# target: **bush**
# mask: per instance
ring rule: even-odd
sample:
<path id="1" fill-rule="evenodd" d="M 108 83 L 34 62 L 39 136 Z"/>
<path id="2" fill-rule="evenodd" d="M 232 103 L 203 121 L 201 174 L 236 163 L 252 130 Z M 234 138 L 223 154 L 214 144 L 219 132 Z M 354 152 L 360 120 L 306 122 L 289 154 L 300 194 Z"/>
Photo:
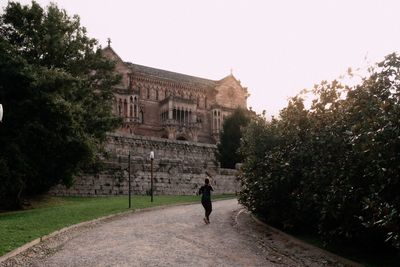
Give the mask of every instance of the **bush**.
<path id="1" fill-rule="evenodd" d="M 308 231 L 319 233 L 327 243 L 342 240 L 353 242 L 368 242 L 375 245 L 389 244 L 398 249 L 400 248 L 400 176 L 400 58 L 395 54 L 390 54 L 385 60 L 374 67 L 368 77 L 363 79 L 362 83 L 353 87 L 344 86 L 337 81 L 320 83 L 312 91 L 315 97 L 310 109 L 306 109 L 300 96 L 293 97 L 286 108 L 281 111 L 279 120 L 268 122 L 263 121 L 258 118 L 250 123 L 244 132 L 242 145 L 240 149 L 245 158 L 241 179 L 243 187 L 240 196 L 240 202 L 275 226 L 296 231 Z"/>

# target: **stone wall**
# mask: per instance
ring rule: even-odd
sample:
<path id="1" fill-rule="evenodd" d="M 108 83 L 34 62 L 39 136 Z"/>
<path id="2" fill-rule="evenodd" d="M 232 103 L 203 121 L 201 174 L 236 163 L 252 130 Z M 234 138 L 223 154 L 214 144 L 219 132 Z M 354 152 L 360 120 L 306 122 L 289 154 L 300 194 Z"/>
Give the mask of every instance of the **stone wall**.
<path id="1" fill-rule="evenodd" d="M 216 163 L 214 153 L 216 149 L 215 145 L 172 140 L 149 137 L 135 136 L 119 134 L 109 134 L 106 150 L 108 155 L 103 159 L 104 167 L 100 171 L 83 174 L 77 177 L 73 186 L 68 189 L 60 184 L 49 191 L 51 195 L 59 195 L 90 196 L 101 195 L 128 195 L 128 156 L 131 155 L 130 173 L 132 194 L 146 195 L 150 193 L 151 183 L 151 162 L 149 158 L 150 151 L 154 151 L 155 157 L 153 164 L 153 181 L 154 195 L 193 195 L 204 182 L 205 178 L 209 177 L 214 188 L 214 194 L 237 193 L 239 184 L 236 178 L 236 170 L 220 169 Z"/>

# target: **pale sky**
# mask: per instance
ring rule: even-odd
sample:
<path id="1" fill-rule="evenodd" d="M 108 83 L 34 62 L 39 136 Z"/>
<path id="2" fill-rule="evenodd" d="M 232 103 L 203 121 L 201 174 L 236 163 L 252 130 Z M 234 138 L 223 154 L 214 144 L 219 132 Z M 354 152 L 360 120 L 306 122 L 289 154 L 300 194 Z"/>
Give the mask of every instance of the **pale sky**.
<path id="1" fill-rule="evenodd" d="M 60 0 L 55 2 L 60 7 L 66 9 L 69 15 L 78 14 L 81 18 L 81 24 L 87 28 L 89 36 L 97 39 L 105 48 L 107 37 L 111 38 L 111 45 L 124 61 L 210 79 L 219 80 L 230 74 L 232 68 L 233 74 L 249 91 L 251 95 L 248 100 L 248 106 L 259 113 L 266 109 L 268 115 L 277 115 L 287 104 L 287 99 L 305 88 L 309 88 L 324 79 L 331 80 L 344 73 L 348 67 L 357 68 L 380 61 L 388 54 L 400 49 L 400 1 L 338 0 L 309 0 L 305 1 L 295 0 L 258 1 L 254 0 L 201 0 L 197 1 L 183 0 L 111 0 Z M 51 1 L 39 0 L 40 5 L 46 5 Z M 1 0 L 0 6 L 4 7 L 7 1 Z M 31 1 L 20 0 L 25 4 Z"/>

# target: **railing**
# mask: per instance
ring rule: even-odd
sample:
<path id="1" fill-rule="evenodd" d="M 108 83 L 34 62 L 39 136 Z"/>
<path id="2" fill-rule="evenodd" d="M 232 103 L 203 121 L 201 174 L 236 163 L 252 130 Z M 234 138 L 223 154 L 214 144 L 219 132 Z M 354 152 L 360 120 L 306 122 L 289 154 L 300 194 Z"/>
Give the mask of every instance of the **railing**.
<path id="1" fill-rule="evenodd" d="M 191 128 L 195 128 L 200 126 L 199 123 L 195 122 L 190 122 L 180 121 L 172 119 L 168 119 L 163 121 L 162 122 L 162 126 L 173 126 L 182 127 Z"/>
<path id="2" fill-rule="evenodd" d="M 140 123 L 140 119 L 137 117 L 125 117 L 124 119 L 123 117 L 124 123 L 132 122 L 135 123 Z"/>

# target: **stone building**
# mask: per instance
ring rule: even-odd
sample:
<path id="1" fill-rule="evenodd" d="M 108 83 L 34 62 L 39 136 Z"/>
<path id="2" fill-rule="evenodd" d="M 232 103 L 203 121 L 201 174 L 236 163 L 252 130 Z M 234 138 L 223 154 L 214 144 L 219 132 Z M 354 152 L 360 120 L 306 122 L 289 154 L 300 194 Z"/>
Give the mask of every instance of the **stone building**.
<path id="1" fill-rule="evenodd" d="M 124 119 L 123 127 L 116 132 L 135 135 L 165 138 L 176 140 L 184 140 L 205 143 L 217 143 L 224 119 L 238 107 L 246 109 L 248 93 L 247 88 L 242 86 L 240 82 L 232 74 L 220 80 L 216 81 L 154 68 L 144 66 L 123 61 L 110 46 L 102 50 L 106 57 L 116 62 L 116 70 L 122 77 L 121 83 L 115 87 L 115 100 L 112 111 Z"/>

